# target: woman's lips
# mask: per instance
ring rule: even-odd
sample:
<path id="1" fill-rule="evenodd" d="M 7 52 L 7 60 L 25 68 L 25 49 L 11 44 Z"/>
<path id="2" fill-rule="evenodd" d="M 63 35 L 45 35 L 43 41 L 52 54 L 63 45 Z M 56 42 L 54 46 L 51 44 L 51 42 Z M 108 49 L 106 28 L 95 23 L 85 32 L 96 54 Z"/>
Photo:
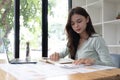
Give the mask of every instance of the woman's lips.
<path id="1" fill-rule="evenodd" d="M 76 29 L 77 33 L 78 32 L 82 29 Z"/>

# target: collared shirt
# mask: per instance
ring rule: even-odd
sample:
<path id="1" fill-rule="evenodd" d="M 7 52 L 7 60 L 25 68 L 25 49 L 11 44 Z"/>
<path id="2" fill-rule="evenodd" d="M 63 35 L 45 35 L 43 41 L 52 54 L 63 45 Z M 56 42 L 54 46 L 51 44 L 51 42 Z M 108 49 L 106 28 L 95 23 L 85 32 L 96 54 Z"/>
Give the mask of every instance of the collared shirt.
<path id="1" fill-rule="evenodd" d="M 109 53 L 109 51 L 107 47 L 103 38 L 98 34 L 93 34 L 90 38 L 83 43 L 82 46 L 78 49 L 77 50 L 75 58 L 77 61 L 77 59 L 86 58 L 91 58 L 95 60 L 95 64 L 99 65 L 112 66 L 113 66 L 112 59 Z M 60 53 L 60 57 L 62 58 L 66 56 L 66 55 L 70 55 L 67 47 L 66 49 L 61 52 Z"/>

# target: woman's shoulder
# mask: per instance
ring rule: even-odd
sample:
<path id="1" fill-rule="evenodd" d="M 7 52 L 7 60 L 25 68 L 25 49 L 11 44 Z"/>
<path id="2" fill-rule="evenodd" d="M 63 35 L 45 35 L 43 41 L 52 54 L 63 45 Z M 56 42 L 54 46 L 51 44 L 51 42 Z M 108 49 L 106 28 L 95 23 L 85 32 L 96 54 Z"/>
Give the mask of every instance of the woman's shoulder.
<path id="1" fill-rule="evenodd" d="M 97 41 L 95 40 L 99 41 L 103 40 L 102 35 L 95 33 L 97 34 L 92 34 L 92 36 L 90 37 L 93 41 Z"/>
<path id="2" fill-rule="evenodd" d="M 105 41 L 102 36 L 103 35 L 97 34 L 93 34 L 91 37 L 91 41 L 97 43 L 105 43 Z"/>
<path id="3" fill-rule="evenodd" d="M 102 35 L 95 33 L 96 34 L 92 34 L 91 37 L 102 37 Z"/>

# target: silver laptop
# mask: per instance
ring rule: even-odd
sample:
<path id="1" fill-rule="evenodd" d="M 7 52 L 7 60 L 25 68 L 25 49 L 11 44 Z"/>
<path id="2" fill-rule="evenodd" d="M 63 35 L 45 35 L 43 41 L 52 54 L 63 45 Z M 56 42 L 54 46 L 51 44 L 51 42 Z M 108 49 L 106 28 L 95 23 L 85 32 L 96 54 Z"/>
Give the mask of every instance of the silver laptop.
<path id="1" fill-rule="evenodd" d="M 9 54 L 9 52 L 6 52 L 7 58 L 9 63 L 12 64 L 36 64 L 38 62 L 36 61 L 26 59 L 22 60 L 18 58 L 16 59 L 15 60 L 14 56 Z"/>

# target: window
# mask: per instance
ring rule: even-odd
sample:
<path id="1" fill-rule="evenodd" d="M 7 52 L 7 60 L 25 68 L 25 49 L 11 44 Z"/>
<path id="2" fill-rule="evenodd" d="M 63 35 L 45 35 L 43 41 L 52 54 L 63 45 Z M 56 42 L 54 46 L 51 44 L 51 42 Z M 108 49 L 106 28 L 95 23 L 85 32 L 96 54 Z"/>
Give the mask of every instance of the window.
<path id="1" fill-rule="evenodd" d="M 49 55 L 54 52 L 57 51 L 61 50 L 64 46 L 66 43 L 66 42 L 65 27 L 67 19 L 68 13 L 68 0 L 54 0 L 55 2 L 54 1 L 54 6 L 49 7 L 51 6 L 48 7 L 51 8 L 51 13 L 48 14 L 48 55 Z"/>
<path id="2" fill-rule="evenodd" d="M 20 59 L 21 58 L 25 58 L 26 56 L 26 43 L 29 42 L 30 52 L 31 58 L 37 58 L 41 57 L 42 53 L 42 17 L 42 0 L 20 0 L 20 11 L 19 19 L 20 23 L 20 33 L 19 38 L 20 42 L 18 46 L 19 46 Z M 65 44 L 66 44 L 66 37 L 64 31 L 65 25 L 67 20 L 66 20 L 68 12 L 68 1 L 71 1 L 69 0 L 48 0 L 48 53 L 51 53 L 55 49 L 57 45 L 58 49 L 64 45 Z M 15 32 L 16 34 L 14 24 L 15 19 L 14 18 L 15 16 L 14 11 L 15 13 L 14 9 L 16 6 L 14 5 L 15 1 L 19 1 L 19 0 L 1 0 L 0 3 L 0 22 L 1 20 L 0 27 L 0 37 L 3 42 L 4 40 L 4 48 L 8 51 L 10 55 L 14 56 L 15 54 L 15 35 L 16 37 Z M 0 51 L 2 51 L 2 45 L 0 48 Z M 52 45 L 55 44 L 54 46 Z M 62 8 L 62 12 L 61 10 Z M 63 45 L 61 45 L 62 43 Z M 56 43 L 53 43 L 54 42 Z M 59 43 L 61 44 L 58 44 Z"/>
<path id="3" fill-rule="evenodd" d="M 4 53 L 6 50 L 9 51 L 10 54 L 15 53 L 13 52 L 14 50 L 14 0 L 0 0 L 0 39 L 1 43 L 0 48 L 0 54 Z"/>
<path id="4" fill-rule="evenodd" d="M 20 0 L 20 58 L 25 58 L 26 56 L 26 48 L 27 44 L 26 44 L 28 41 L 30 49 L 30 54 L 31 58 L 34 58 L 41 57 L 42 52 L 41 51 L 42 47 L 41 49 L 42 43 L 42 1 L 40 0 Z"/>

